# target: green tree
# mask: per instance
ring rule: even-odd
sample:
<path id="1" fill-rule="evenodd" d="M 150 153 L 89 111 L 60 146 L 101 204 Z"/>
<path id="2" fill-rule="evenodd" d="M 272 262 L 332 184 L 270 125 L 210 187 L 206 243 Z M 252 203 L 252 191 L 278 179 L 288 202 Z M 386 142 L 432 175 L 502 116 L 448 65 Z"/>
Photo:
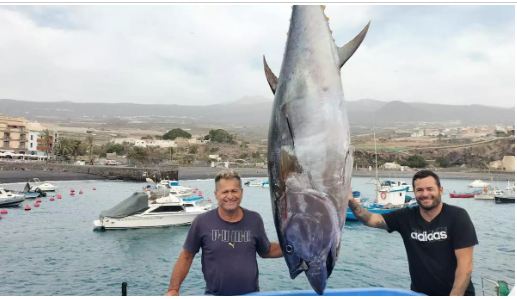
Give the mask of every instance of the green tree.
<path id="1" fill-rule="evenodd" d="M 146 148 L 135 146 L 134 146 L 130 148 L 127 154 L 128 159 L 130 159 L 134 161 L 136 161 L 142 164 L 146 162 L 148 159 L 149 154 Z"/>
<path id="2" fill-rule="evenodd" d="M 58 139 L 58 141 L 54 148 L 54 151 L 57 156 L 59 156 L 68 161 L 72 159 L 72 157 L 75 162 L 77 156 L 86 154 L 86 146 L 80 140 L 62 137 Z"/>
<path id="3" fill-rule="evenodd" d="M 48 129 L 46 129 L 42 131 L 41 136 L 42 145 L 44 148 L 45 154 L 47 158 L 47 162 L 48 160 L 50 151 L 51 152 L 52 152 L 53 146 L 53 137 L 51 133 Z"/>
<path id="4" fill-rule="evenodd" d="M 86 138 L 85 143 L 86 141 L 86 146 L 88 150 L 89 158 L 88 162 L 92 163 L 93 162 L 92 158 L 93 150 L 93 144 L 94 140 L 93 135 L 89 134 Z"/>
<path id="5" fill-rule="evenodd" d="M 203 139 L 207 140 L 207 139 L 212 142 L 225 143 L 234 144 L 235 142 L 232 135 L 230 134 L 226 131 L 222 129 L 218 129 L 214 130 L 210 130 L 208 135 Z"/>
<path id="6" fill-rule="evenodd" d="M 414 155 L 409 157 L 408 157 L 405 164 L 410 167 L 413 168 L 422 168 L 428 165 L 427 164 L 427 163 L 423 157 L 419 155 Z"/>
<path id="7" fill-rule="evenodd" d="M 124 155 L 122 154 L 126 153 L 126 148 L 121 144 L 109 143 L 107 144 L 106 144 L 104 153 L 111 153 L 115 152 L 118 155 Z"/>
<path id="8" fill-rule="evenodd" d="M 449 160 L 445 157 L 438 157 L 436 160 L 436 161 L 440 167 L 445 168 L 450 166 L 451 164 Z"/>
<path id="9" fill-rule="evenodd" d="M 170 140 L 174 140 L 177 138 L 186 138 L 188 139 L 192 137 L 193 136 L 189 133 L 179 128 L 176 128 L 169 131 L 162 136 L 163 139 Z"/>
<path id="10" fill-rule="evenodd" d="M 54 154 L 62 159 L 67 160 L 69 160 L 73 151 L 73 147 L 70 139 L 61 137 L 59 137 L 54 147 Z"/>
<path id="11" fill-rule="evenodd" d="M 191 154 L 197 154 L 198 152 L 198 147 L 197 145 L 193 145 L 189 147 L 188 153 Z"/>

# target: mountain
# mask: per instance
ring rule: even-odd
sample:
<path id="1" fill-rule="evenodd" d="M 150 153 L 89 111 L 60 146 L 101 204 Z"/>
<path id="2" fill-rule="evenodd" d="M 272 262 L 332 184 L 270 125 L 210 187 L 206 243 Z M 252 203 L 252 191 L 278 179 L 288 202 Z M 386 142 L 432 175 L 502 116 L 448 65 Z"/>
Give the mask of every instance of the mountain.
<path id="1" fill-rule="evenodd" d="M 272 101 L 266 98 L 256 97 L 245 97 L 236 102 L 204 106 L 143 104 L 123 103 L 85 103 L 63 102 L 35 102 L 4 99 L 0 99 L 0 114 L 12 116 L 21 116 L 30 120 L 41 121 L 78 122 L 85 121 L 106 121 L 121 119 L 144 122 L 194 124 L 201 126 L 268 127 L 272 106 Z M 462 125 L 484 124 L 489 125 L 498 124 L 513 125 L 515 121 L 514 114 L 515 108 L 504 108 L 476 105 L 445 105 L 424 103 L 393 101 L 386 102 L 370 99 L 363 99 L 356 101 L 350 101 L 346 103 L 349 119 L 352 126 L 356 125 L 371 126 L 372 124 L 390 126 L 398 124 L 409 124 L 417 122 L 436 122 L 459 121 Z"/>

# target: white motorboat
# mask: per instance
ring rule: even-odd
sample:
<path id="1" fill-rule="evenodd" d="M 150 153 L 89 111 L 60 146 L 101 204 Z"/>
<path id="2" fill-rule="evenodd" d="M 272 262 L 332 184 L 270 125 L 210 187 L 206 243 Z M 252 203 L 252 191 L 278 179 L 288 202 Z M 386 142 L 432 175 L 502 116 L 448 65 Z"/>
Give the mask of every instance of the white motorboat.
<path id="1" fill-rule="evenodd" d="M 94 221 L 94 230 L 115 229 L 142 228 L 162 227 L 189 224 L 194 220 L 196 216 L 212 209 L 212 204 L 201 196 L 194 194 L 186 196 L 181 195 L 177 196 L 167 190 L 159 189 L 155 191 L 141 192 L 136 192 L 131 196 L 110 209 L 105 211 L 101 212 L 99 219 Z"/>
<path id="2" fill-rule="evenodd" d="M 23 194 L 17 194 L 0 187 L 0 207 L 15 207 L 20 205 L 24 200 L 25 199 Z"/>
<path id="3" fill-rule="evenodd" d="M 482 188 L 486 187 L 490 185 L 490 183 L 487 183 L 481 180 L 475 180 L 468 185 L 471 188 Z"/>
<path id="4" fill-rule="evenodd" d="M 30 186 L 30 190 L 28 191 L 35 192 L 40 192 L 38 191 L 47 192 L 52 192 L 56 190 L 56 186 L 52 185 L 51 183 L 45 182 L 40 181 L 39 178 L 34 178 L 30 181 L 29 182 Z"/>
<path id="5" fill-rule="evenodd" d="M 264 180 L 252 179 L 245 182 L 244 183 L 245 186 L 254 187 L 258 187 L 269 188 L 269 183 L 268 179 Z"/>

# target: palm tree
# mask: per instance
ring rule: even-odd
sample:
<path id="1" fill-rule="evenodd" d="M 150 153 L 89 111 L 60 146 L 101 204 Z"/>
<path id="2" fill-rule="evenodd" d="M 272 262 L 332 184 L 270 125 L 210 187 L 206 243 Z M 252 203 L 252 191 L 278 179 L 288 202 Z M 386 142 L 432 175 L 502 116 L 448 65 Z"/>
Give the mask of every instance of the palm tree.
<path id="1" fill-rule="evenodd" d="M 94 139 L 92 134 L 89 134 L 86 138 L 86 144 L 89 154 L 89 163 L 92 164 L 93 164 L 92 156 L 93 144 Z"/>
<path id="2" fill-rule="evenodd" d="M 46 156 L 46 161 L 48 161 L 49 157 L 49 152 L 52 152 L 53 146 L 53 137 L 51 132 L 47 129 L 46 129 L 41 132 L 41 138 L 42 144 L 44 148 Z"/>

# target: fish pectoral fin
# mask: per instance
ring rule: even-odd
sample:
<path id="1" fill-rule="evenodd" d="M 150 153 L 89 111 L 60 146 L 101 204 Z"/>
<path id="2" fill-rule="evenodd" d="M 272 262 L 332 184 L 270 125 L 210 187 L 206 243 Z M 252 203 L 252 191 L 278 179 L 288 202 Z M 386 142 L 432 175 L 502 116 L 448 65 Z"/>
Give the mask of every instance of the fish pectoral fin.
<path id="1" fill-rule="evenodd" d="M 285 146 L 281 148 L 280 157 L 280 171 L 282 178 L 282 179 L 285 183 L 288 179 L 290 174 L 294 172 L 300 172 L 301 168 L 296 157 L 291 148 Z"/>
<path id="2" fill-rule="evenodd" d="M 339 63 L 339 68 L 341 68 L 352 55 L 353 55 L 364 39 L 368 30 L 370 25 L 370 20 L 368 23 L 359 34 L 346 44 L 342 47 L 338 47 Z"/>
<path id="3" fill-rule="evenodd" d="M 278 80 L 278 78 L 272 71 L 269 67 L 266 61 L 265 56 L 263 56 L 264 71 L 265 71 L 266 78 L 271 89 L 273 93 L 274 94 L 275 94 L 277 86 Z"/>

